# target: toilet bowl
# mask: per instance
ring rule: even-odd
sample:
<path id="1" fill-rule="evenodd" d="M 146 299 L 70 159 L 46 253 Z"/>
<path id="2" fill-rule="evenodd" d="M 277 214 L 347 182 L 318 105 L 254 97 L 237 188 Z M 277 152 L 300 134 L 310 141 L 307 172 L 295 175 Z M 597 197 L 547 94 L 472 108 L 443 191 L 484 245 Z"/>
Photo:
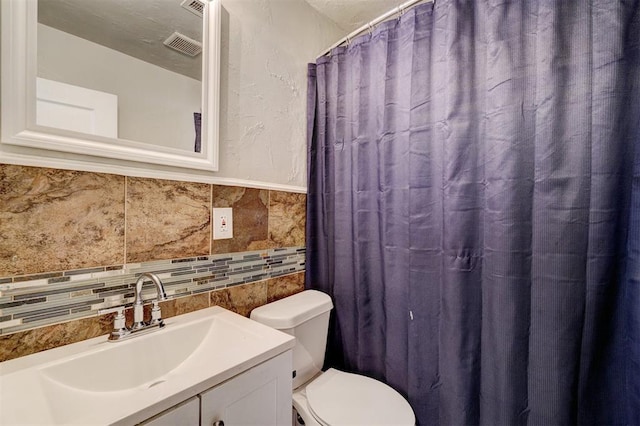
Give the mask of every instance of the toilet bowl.
<path id="1" fill-rule="evenodd" d="M 333 306 L 329 296 L 321 292 L 313 290 L 308 290 L 254 309 L 251 314 L 251 319 L 280 330 L 296 337 L 296 344 L 293 350 L 293 408 L 305 426 L 380 425 L 415 425 L 415 416 L 408 402 L 396 391 L 389 386 L 377 380 L 364 376 L 340 371 L 335 369 L 321 370 L 323 364 L 328 328 L 329 313 Z"/>
<path id="2" fill-rule="evenodd" d="M 329 369 L 307 384 L 301 389 L 296 389 L 293 394 L 293 404 L 296 411 L 304 421 L 306 426 L 351 425 L 415 425 L 415 418 L 413 412 L 407 401 L 400 394 L 384 383 L 361 375 L 347 373 L 333 369 Z"/>

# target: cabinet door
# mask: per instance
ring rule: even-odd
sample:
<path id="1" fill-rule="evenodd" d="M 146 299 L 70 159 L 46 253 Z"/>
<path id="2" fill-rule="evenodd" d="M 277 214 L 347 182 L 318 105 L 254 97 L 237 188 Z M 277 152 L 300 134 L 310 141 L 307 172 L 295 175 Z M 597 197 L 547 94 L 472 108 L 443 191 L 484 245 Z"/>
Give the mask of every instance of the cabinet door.
<path id="1" fill-rule="evenodd" d="M 292 363 L 291 350 L 282 354 L 255 367 L 201 394 L 201 426 L 210 426 L 220 422 L 226 426 L 246 426 L 250 425 L 263 426 L 291 425 L 292 389 Z"/>
<path id="2" fill-rule="evenodd" d="M 148 426 L 200 426 L 200 406 L 198 397 L 194 397 L 186 401 L 159 414 L 141 423 L 141 425 Z"/>

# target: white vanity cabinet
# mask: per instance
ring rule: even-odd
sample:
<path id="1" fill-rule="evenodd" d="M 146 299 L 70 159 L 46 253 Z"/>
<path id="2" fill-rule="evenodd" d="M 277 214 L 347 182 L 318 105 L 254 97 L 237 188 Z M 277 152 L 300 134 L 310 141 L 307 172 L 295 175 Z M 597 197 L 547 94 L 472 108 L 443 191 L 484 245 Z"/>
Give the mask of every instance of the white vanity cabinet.
<path id="1" fill-rule="evenodd" d="M 207 391 L 200 394 L 201 406 L 201 426 L 208 426 L 215 425 L 217 421 L 223 421 L 225 426 L 246 425 L 272 426 L 291 424 L 292 394 L 292 370 L 291 350 L 257 366 Z"/>
<path id="2" fill-rule="evenodd" d="M 216 425 L 233 426 L 245 425 L 268 426 L 291 425 L 292 392 L 291 351 L 287 351 L 235 376 L 219 385 L 200 393 L 194 397 L 141 423 L 146 426 L 197 426 L 212 426 Z"/>

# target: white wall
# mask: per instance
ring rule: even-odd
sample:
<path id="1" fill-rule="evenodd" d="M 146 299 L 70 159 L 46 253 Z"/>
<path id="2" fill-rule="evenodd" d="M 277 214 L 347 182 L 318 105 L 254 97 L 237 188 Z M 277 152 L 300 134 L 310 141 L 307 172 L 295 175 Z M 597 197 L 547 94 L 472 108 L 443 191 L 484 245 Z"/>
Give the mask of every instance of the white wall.
<path id="1" fill-rule="evenodd" d="M 201 85 L 199 81 L 170 71 L 75 36 L 38 23 L 38 76 L 49 79 L 118 95 L 118 120 L 119 138 L 146 142 L 193 151 L 195 135 L 192 113 L 201 111 Z"/>
<path id="2" fill-rule="evenodd" d="M 223 16 L 221 103 L 220 170 L 217 175 L 297 186 L 306 186 L 306 105 L 307 63 L 314 62 L 317 54 L 344 36 L 344 32 L 302 0 L 222 0 Z"/>

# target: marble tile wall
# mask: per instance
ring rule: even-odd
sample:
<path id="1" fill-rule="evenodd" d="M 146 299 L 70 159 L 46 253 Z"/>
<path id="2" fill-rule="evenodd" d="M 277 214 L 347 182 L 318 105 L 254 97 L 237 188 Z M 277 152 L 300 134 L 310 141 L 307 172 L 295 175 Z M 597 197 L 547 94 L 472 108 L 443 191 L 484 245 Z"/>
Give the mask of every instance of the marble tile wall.
<path id="1" fill-rule="evenodd" d="M 304 272 L 299 272 L 294 274 L 262 281 L 252 284 L 246 284 L 200 294 L 169 300 L 160 304 L 164 319 L 191 312 L 211 306 L 220 306 L 243 315 L 248 315 L 253 308 L 288 295 L 294 294 L 304 289 Z M 17 358 L 35 353 L 107 334 L 111 331 L 113 324 L 113 313 L 85 318 L 0 336 L 0 362 Z M 131 310 L 127 310 L 127 316 L 131 322 Z"/>
<path id="2" fill-rule="evenodd" d="M 126 231 L 125 254 L 126 262 L 142 262 L 150 260 L 168 259 L 209 254 L 211 226 L 210 220 L 211 200 L 211 186 L 206 184 L 181 182 L 164 180 L 126 177 L 125 209 L 126 219 L 125 227 Z"/>
<path id="3" fill-rule="evenodd" d="M 11 281 L 0 284 L 0 335 L 109 312 L 116 307 L 131 307 L 134 300 L 135 283 L 142 273 L 153 272 L 163 281 L 166 294 L 169 298 L 177 298 L 277 277 L 302 271 L 306 264 L 304 246 L 200 256 L 187 258 L 160 260 L 32 275 L 14 277 Z M 149 300 L 156 297 L 154 286 L 149 282 L 143 286 L 142 300 Z"/>
<path id="4" fill-rule="evenodd" d="M 276 243 L 269 239 L 269 232 L 270 198 L 279 192 L 273 191 L 236 187 L 214 186 L 212 188 L 212 204 L 216 207 L 230 207 L 234 209 L 234 231 L 241 228 L 242 232 L 234 232 L 234 238 L 229 239 L 212 241 L 211 253 L 225 253 L 245 250 L 257 250 L 277 247 Z"/>
<path id="5" fill-rule="evenodd" d="M 115 268 L 123 264 L 291 247 L 304 246 L 305 195 L 286 192 L 120 176 L 108 174 L 28 167 L 0 164 L 0 285 L 28 280 L 34 274 L 42 274 L 48 285 L 58 285 L 65 280 L 64 271 L 91 268 Z M 177 314 L 209 304 L 220 304 L 245 314 L 253 307 L 301 289 L 303 285 L 303 274 L 299 272 L 290 278 L 283 277 L 166 301 L 169 309 Z M 107 333 L 110 326 L 108 314 L 0 336 L 0 360 L 11 358 Z M 211 240 L 211 207 L 234 207 L 234 238 L 227 240 Z"/>
<path id="6" fill-rule="evenodd" d="M 92 266 L 122 263 L 123 257 L 125 230 L 125 178 L 115 175 L 4 165 L 0 165 L 0 281 L 3 277 L 43 272 L 84 268 Z"/>

